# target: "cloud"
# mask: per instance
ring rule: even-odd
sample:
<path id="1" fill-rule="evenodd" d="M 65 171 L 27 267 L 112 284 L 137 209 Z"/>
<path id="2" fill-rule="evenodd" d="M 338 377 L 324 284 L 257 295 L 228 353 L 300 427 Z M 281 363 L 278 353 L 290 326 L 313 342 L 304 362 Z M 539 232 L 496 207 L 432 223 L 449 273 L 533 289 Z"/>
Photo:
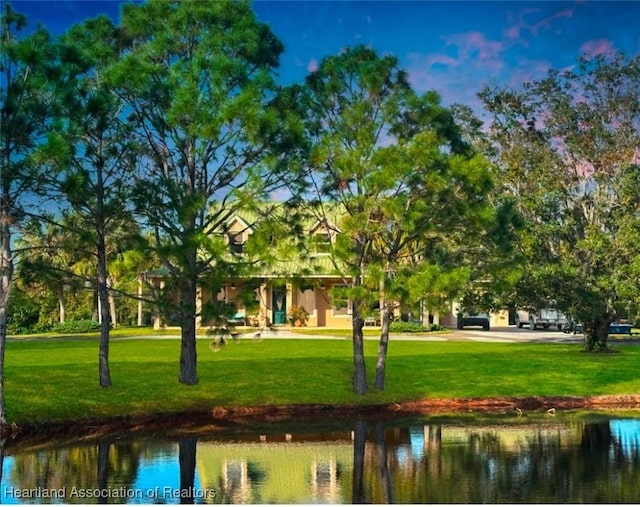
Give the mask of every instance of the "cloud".
<path id="1" fill-rule="evenodd" d="M 477 65 L 485 69 L 495 72 L 503 68 L 504 64 L 502 54 L 506 48 L 505 44 L 500 41 L 488 39 L 483 33 L 476 31 L 455 34 L 445 37 L 445 42 L 449 45 L 456 47 L 458 51 L 459 59 L 463 62 L 469 60 L 475 61 Z"/>
<path id="2" fill-rule="evenodd" d="M 615 52 L 615 47 L 612 41 L 602 38 L 596 40 L 588 41 L 584 43 L 580 46 L 580 53 L 586 57 L 591 58 L 595 57 L 599 55 L 613 55 Z"/>
<path id="3" fill-rule="evenodd" d="M 443 53 L 430 53 L 426 55 L 422 55 L 417 52 L 410 52 L 407 56 L 410 61 L 415 62 L 422 66 L 431 67 L 437 66 L 452 67 L 456 67 L 460 64 L 460 60 Z"/>
<path id="4" fill-rule="evenodd" d="M 407 69 L 409 81 L 418 92 L 425 92 L 433 89 L 440 94 L 444 104 L 464 103 L 474 108 L 479 108 L 480 104 L 477 94 L 484 83 L 488 82 L 490 78 L 504 70 L 506 65 L 503 55 L 506 47 L 503 42 L 488 38 L 485 34 L 478 31 L 450 34 L 443 38 L 446 46 L 443 50 L 424 54 L 413 52 L 407 55 Z"/>
<path id="5" fill-rule="evenodd" d="M 518 60 L 518 65 L 512 69 L 507 82 L 508 85 L 515 88 L 519 88 L 524 83 L 530 83 L 542 79 L 547 76 L 548 72 L 552 68 L 552 64 L 548 60 L 542 59 L 531 59 L 523 57 Z"/>
<path id="6" fill-rule="evenodd" d="M 479 107 L 479 101 L 476 95 L 480 88 L 483 80 L 479 77 L 477 68 L 465 65 L 460 60 L 438 53 L 423 55 L 417 53 L 408 54 L 408 65 L 405 67 L 408 73 L 408 79 L 414 89 L 420 93 L 432 90 L 438 91 L 444 104 L 463 103 L 475 108 Z"/>
<path id="7" fill-rule="evenodd" d="M 511 23 L 503 32 L 505 39 L 509 41 L 516 42 L 528 47 L 529 43 L 526 33 L 537 37 L 540 31 L 551 31 L 556 25 L 556 20 L 571 18 L 574 16 L 574 9 L 563 9 L 538 20 L 530 20 L 543 11 L 538 8 L 525 8 L 511 15 Z M 561 30 L 556 28 L 553 33 L 560 34 Z"/>
<path id="8" fill-rule="evenodd" d="M 310 59 L 307 65 L 307 68 L 308 72 L 315 72 L 318 68 L 318 63 L 316 59 L 315 58 L 311 58 L 313 59 Z"/>
<path id="9" fill-rule="evenodd" d="M 530 26 L 529 28 L 532 33 L 535 37 L 540 29 L 550 30 L 553 22 L 559 19 L 565 18 L 569 18 L 573 17 L 574 11 L 571 9 L 564 9 L 540 20 L 536 23 Z"/>

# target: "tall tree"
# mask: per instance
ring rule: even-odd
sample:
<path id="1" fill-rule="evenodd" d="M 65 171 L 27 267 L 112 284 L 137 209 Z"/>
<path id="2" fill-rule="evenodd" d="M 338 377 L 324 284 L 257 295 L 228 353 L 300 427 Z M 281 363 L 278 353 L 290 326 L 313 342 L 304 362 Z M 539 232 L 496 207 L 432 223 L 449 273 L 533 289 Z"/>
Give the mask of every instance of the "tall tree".
<path id="1" fill-rule="evenodd" d="M 500 169 L 500 176 L 526 222 L 519 246 L 524 260 L 518 291 L 521 302 L 535 306 L 554 299 L 559 307 L 584 324 L 586 349 L 591 350 L 607 349 L 608 325 L 618 317 L 625 317 L 638 308 L 640 288 L 640 248 L 637 240 L 640 220 L 640 57 L 629 58 L 619 54 L 611 57 L 602 55 L 592 59 L 581 58 L 572 71 L 551 70 L 544 80 L 523 84 L 522 89 L 486 88 L 479 94 L 492 117 L 490 137 Z"/>
<path id="2" fill-rule="evenodd" d="M 234 263 L 225 260 L 226 242 L 224 226 L 238 208 L 250 206 L 284 184 L 284 159 L 271 149 L 274 143 L 284 142 L 279 123 L 282 115 L 269 103 L 274 97 L 273 73 L 283 46 L 266 25 L 259 23 L 247 2 L 152 1 L 141 5 L 128 3 L 123 7 L 122 28 L 133 41 L 132 50 L 122 58 L 111 75 L 127 105 L 139 142 L 148 148 L 136 186 L 137 209 L 143 223 L 154 235 L 150 246 L 168 272 L 166 285 L 174 290 L 177 298 L 175 309 L 181 325 L 180 382 L 191 385 L 198 383 L 196 344 L 196 301 L 198 286 L 217 293 L 222 279 L 234 269 Z"/>
<path id="3" fill-rule="evenodd" d="M 337 239 L 333 254 L 343 267 L 342 271 L 348 288 L 342 296 L 352 300 L 352 334 L 354 371 L 353 378 L 353 391 L 363 395 L 368 391 L 363 336 L 364 318 L 373 301 L 365 287 L 365 273 L 371 261 L 371 253 L 382 195 L 386 188 L 379 188 L 380 173 L 377 169 L 380 148 L 393 139 L 393 128 L 400 120 L 399 110 L 410 92 L 405 73 L 399 69 L 395 57 L 380 58 L 373 50 L 361 46 L 348 49 L 338 55 L 325 58 L 314 73 L 307 77 L 305 89 L 301 93 L 305 98 L 303 107 L 307 109 L 307 129 L 312 145 L 308 158 L 312 210 L 321 216 L 317 217 L 336 229 Z M 339 223 L 328 219 L 326 210 L 339 205 L 344 214 Z"/>
<path id="4" fill-rule="evenodd" d="M 48 192 L 67 204 L 79 218 L 79 227 L 73 231 L 78 238 L 79 244 L 86 244 L 95 257 L 96 272 L 95 285 L 98 296 L 101 327 L 99 351 L 99 383 L 103 388 L 112 384 L 109 366 L 109 331 L 112 320 L 109 301 L 108 256 L 108 237 L 125 222 L 130 222 L 131 205 L 128 200 L 136 152 L 129 127 L 123 117 L 124 103 L 114 92 L 105 76 L 110 65 L 116 62 L 126 42 L 108 17 L 102 16 L 73 26 L 58 40 L 59 88 L 57 107 L 58 120 L 41 152 L 42 160 L 52 170 L 47 173 Z"/>
<path id="5" fill-rule="evenodd" d="M 312 145 L 309 155 L 309 188 L 315 191 L 312 201 L 316 210 L 326 209 L 321 203 L 338 204 L 345 215 L 336 225 L 338 234 L 334 253 L 350 286 L 346 293 L 352 300 L 352 336 L 354 347 L 354 392 L 362 394 L 367 391 L 362 332 L 365 317 L 375 298 L 380 298 L 382 323 L 376 371 L 376 387 L 383 390 L 389 333 L 389 325 L 399 299 L 421 300 L 428 296 L 451 297 L 461 286 L 450 282 L 466 279 L 465 270 L 451 263 L 443 264 L 444 243 L 454 237 L 461 242 L 447 254 L 461 249 L 466 237 L 461 233 L 466 227 L 474 231 L 487 218 L 486 195 L 492 183 L 487 161 L 474 156 L 469 146 L 463 142 L 450 110 L 442 107 L 435 91 L 419 96 L 411 88 L 395 57 L 380 57 L 370 48 L 356 47 L 324 60 L 307 79 L 307 125 Z M 443 283 L 435 284 L 434 277 L 447 279 L 451 286 L 442 291 Z M 432 279 L 430 285 L 424 284 L 427 270 Z M 413 285 L 416 289 L 409 293 L 406 289 Z M 410 281 L 421 279 L 422 286 Z M 438 241 L 441 248 L 433 248 Z"/>
<path id="6" fill-rule="evenodd" d="M 444 309 L 451 300 L 460 296 L 469 284 L 477 283 L 479 276 L 487 278 L 488 272 L 475 273 L 472 265 L 481 256 L 468 253 L 476 243 L 487 244 L 487 250 L 492 247 L 491 233 L 497 213 L 487 196 L 493 187 L 491 168 L 486 160 L 476 155 L 452 154 L 448 140 L 434 136 L 434 126 L 425 121 L 421 132 L 406 142 L 399 140 L 394 149 L 400 157 L 394 156 L 384 164 L 388 182 L 395 181 L 387 189 L 388 193 L 381 201 L 378 217 L 379 230 L 374 237 L 371 263 L 368 274 L 381 291 L 381 333 L 378 350 L 375 385 L 377 389 L 384 389 L 386 364 L 390 325 L 395 312 L 401 303 L 414 308 L 419 305 L 432 311 Z"/>
<path id="7" fill-rule="evenodd" d="M 48 113 L 50 63 L 53 55 L 50 36 L 47 31 L 40 27 L 29 35 L 21 37 L 21 32 L 27 27 L 27 19 L 22 15 L 14 11 L 10 3 L 4 3 L 0 21 L 0 132 L 1 136 L 0 143 L 0 424 L 6 423 L 4 399 L 4 357 L 6 336 L 7 308 L 14 267 L 14 255 L 12 251 L 12 231 L 23 217 L 24 200 L 35 188 L 37 181 L 30 159 L 32 152 L 45 133 L 46 120 Z"/>

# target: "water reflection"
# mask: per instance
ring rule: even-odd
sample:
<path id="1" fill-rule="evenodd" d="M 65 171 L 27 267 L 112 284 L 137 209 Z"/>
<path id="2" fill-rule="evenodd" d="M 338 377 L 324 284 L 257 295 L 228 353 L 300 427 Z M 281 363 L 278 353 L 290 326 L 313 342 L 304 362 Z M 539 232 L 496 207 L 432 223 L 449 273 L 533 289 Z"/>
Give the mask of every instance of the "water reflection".
<path id="1" fill-rule="evenodd" d="M 173 440 L 157 438 L 115 439 L 86 444 L 28 450 L 7 448 L 2 470 L 1 503 L 47 504 L 52 503 L 249 503 L 253 504 L 374 503 L 640 503 L 640 419 L 615 419 L 592 422 L 560 422 L 551 423 L 479 426 L 428 421 L 408 426 L 359 421 L 343 430 L 318 433 L 265 433 L 236 435 L 226 438 L 221 435 L 187 436 Z"/>

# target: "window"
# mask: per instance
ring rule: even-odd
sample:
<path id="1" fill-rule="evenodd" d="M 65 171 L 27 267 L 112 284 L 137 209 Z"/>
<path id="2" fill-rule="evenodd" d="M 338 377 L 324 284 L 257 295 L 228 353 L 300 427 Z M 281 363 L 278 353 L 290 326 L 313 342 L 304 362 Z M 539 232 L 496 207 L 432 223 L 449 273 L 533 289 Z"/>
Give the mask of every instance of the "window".
<path id="1" fill-rule="evenodd" d="M 312 236 L 313 246 L 315 253 L 329 253 L 331 250 L 331 237 L 329 233 L 323 232 L 317 232 Z"/>
<path id="2" fill-rule="evenodd" d="M 298 289 L 297 296 L 297 306 L 304 308 L 311 316 L 315 311 L 315 293 L 313 289 L 301 290 L 303 289 Z"/>
<path id="3" fill-rule="evenodd" d="M 244 239 L 242 233 L 231 233 L 228 235 L 229 241 L 229 248 L 232 253 L 239 254 L 243 253 L 244 249 Z"/>
<path id="4" fill-rule="evenodd" d="M 346 290 L 346 286 L 334 286 L 331 292 L 331 296 L 333 311 L 333 315 L 349 315 L 352 313 L 351 308 L 351 302 L 346 296 L 344 292 Z"/>

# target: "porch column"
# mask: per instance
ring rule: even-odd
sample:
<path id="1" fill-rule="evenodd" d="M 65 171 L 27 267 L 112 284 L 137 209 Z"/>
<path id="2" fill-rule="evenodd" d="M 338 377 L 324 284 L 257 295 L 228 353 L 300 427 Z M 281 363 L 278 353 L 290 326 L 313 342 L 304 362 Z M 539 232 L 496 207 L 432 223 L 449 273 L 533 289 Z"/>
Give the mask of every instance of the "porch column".
<path id="1" fill-rule="evenodd" d="M 155 307 L 154 310 L 154 329 L 159 329 L 164 328 L 165 324 L 164 323 L 161 319 L 159 311 L 157 307 Z M 165 288 L 165 283 L 164 279 L 160 280 L 159 287 L 160 291 L 161 291 Z"/>
<path id="2" fill-rule="evenodd" d="M 429 310 L 425 307 L 423 307 L 422 310 L 422 324 L 423 326 L 428 328 L 429 326 L 429 320 L 430 314 Z"/>
<path id="3" fill-rule="evenodd" d="M 286 306 L 285 306 L 287 313 L 289 312 L 293 304 L 293 286 L 291 283 L 287 283 L 286 286 Z M 288 323 L 288 317 L 287 315 L 286 320 Z"/>
<path id="4" fill-rule="evenodd" d="M 269 321 L 268 316 L 269 312 L 267 282 L 262 282 L 259 288 L 259 315 L 258 319 L 260 328 L 265 328 L 269 326 Z"/>
<path id="5" fill-rule="evenodd" d="M 195 307 L 196 312 L 195 325 L 197 331 L 202 325 L 202 288 L 198 287 L 196 290 L 196 309 Z"/>

